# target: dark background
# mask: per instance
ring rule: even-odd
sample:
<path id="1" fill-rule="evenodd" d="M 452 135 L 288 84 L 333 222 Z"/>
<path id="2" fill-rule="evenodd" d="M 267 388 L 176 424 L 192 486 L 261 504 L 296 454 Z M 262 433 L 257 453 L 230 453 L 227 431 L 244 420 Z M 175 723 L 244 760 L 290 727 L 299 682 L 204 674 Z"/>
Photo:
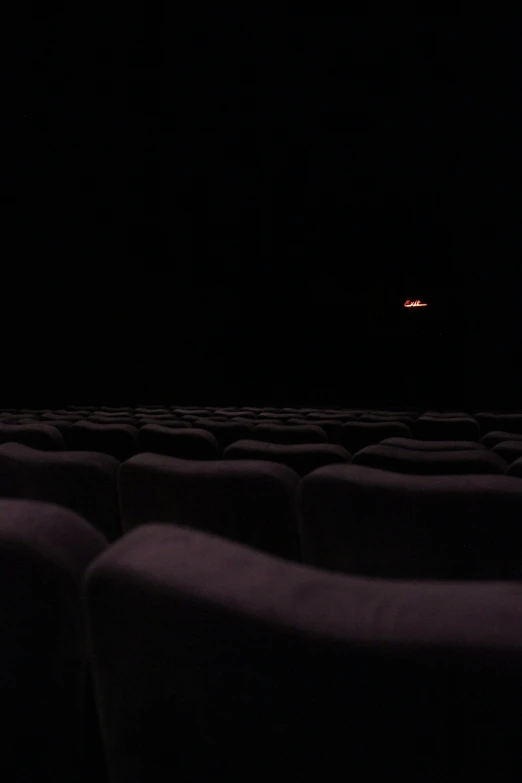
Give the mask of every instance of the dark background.
<path id="1" fill-rule="evenodd" d="M 103 402 L 393 404 L 511 407 L 520 402 L 521 115 L 520 24 L 464 15 L 395 17 L 217 11 L 183 16 L 142 6 L 127 10 L 123 17 L 57 2 L 38 12 L 27 12 L 3 32 L 6 81 L 4 96 L 4 247 L 1 316 L 3 370 L 0 398 L 5 405 Z M 422 299 L 428 308 L 404 310 L 405 299 Z"/>

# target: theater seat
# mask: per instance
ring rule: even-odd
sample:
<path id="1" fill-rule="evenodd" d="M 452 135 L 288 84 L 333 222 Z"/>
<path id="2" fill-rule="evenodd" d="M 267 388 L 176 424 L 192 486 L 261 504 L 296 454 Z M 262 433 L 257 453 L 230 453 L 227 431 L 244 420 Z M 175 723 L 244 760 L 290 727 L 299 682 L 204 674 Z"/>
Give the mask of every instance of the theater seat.
<path id="1" fill-rule="evenodd" d="M 0 424 L 0 443 L 14 442 L 24 444 L 31 447 L 43 450 L 55 451 L 65 449 L 65 443 L 60 431 L 51 425 L 36 422 L 33 424 L 20 424 L 18 425 Z"/>
<path id="2" fill-rule="evenodd" d="M 206 430 L 213 434 L 219 445 L 221 451 L 235 441 L 251 437 L 252 426 L 242 423 L 237 423 L 226 420 L 222 421 L 198 418 L 192 422 L 194 428 Z"/>
<path id="3" fill-rule="evenodd" d="M 305 562 L 318 567 L 381 578 L 442 579 L 522 579 L 522 485 L 508 477 L 499 475 L 407 476 L 370 467 L 355 464 L 327 466 L 302 478 L 298 492 L 302 552 Z"/>
<path id="4" fill-rule="evenodd" d="M 300 477 L 284 465 L 258 461 L 201 461 L 177 459 L 173 457 L 147 453 L 138 455 L 121 465 L 118 478 L 120 505 L 123 528 L 127 531 L 139 525 L 154 522 L 169 522 L 208 531 L 287 557 L 298 557 L 295 495 Z"/>
<path id="5" fill-rule="evenodd" d="M 454 441 L 450 440 L 436 441 L 427 441 L 410 438 L 389 438 L 382 441 L 381 445 L 391 446 L 415 451 L 434 452 L 475 450 L 480 451 L 486 448 L 483 444 L 471 441 Z"/>
<path id="6" fill-rule="evenodd" d="M 511 433 L 500 431 L 492 431 L 483 436 L 480 441 L 485 446 L 491 449 L 498 444 L 507 441 L 522 441 L 522 434 Z"/>
<path id="7" fill-rule="evenodd" d="M 368 413 L 363 415 L 357 420 L 361 422 L 372 422 L 376 423 L 385 422 L 402 422 L 411 428 L 414 421 L 414 417 L 402 414 L 374 414 Z"/>
<path id="8" fill-rule="evenodd" d="M 209 431 L 201 429 L 178 429 L 154 424 L 150 424 L 141 428 L 138 435 L 138 451 L 162 454 L 185 459 L 206 460 L 218 459 L 220 455 L 220 447 L 214 435 Z"/>
<path id="9" fill-rule="evenodd" d="M 135 426 L 135 418 L 127 416 L 99 415 L 93 415 L 86 420 L 96 424 L 110 425 L 108 426 L 119 425 L 124 425 Z"/>
<path id="10" fill-rule="evenodd" d="M 114 783 L 172 781 L 245 783 L 248 778 L 294 780 L 334 781 L 342 777 L 352 781 L 386 780 L 391 770 L 398 770 L 404 783 L 516 779 L 520 763 L 519 709 L 522 697 L 522 607 L 519 583 L 417 583 L 347 577 L 290 563 L 204 533 L 166 525 L 151 525 L 132 532 L 99 557 L 87 572 L 86 600 L 97 695 L 111 779 Z"/>
<path id="11" fill-rule="evenodd" d="M 494 454 L 503 459 L 508 465 L 513 463 L 518 459 L 522 457 L 522 439 L 520 440 L 516 440 L 504 441 L 494 446 L 492 450 Z"/>
<path id="12" fill-rule="evenodd" d="M 505 431 L 520 434 L 522 434 L 522 414 L 488 413 L 476 413 L 475 418 L 479 424 L 483 435 L 495 431 Z"/>
<path id="13" fill-rule="evenodd" d="M 51 452 L 38 450 L 18 443 L 0 444 L 0 496 L 55 503 L 78 513 L 111 541 L 121 536 L 122 530 L 120 522 L 117 492 L 117 473 L 120 463 L 109 455 L 90 452 Z"/>
<path id="14" fill-rule="evenodd" d="M 353 455 L 353 463 L 400 473 L 426 475 L 475 474 L 504 474 L 507 468 L 507 462 L 502 459 L 503 454 L 493 454 L 485 449 L 469 450 L 436 450 L 432 451 L 422 450 L 413 450 L 389 445 L 379 444 L 365 448 Z"/>
<path id="15" fill-rule="evenodd" d="M 517 477 L 518 478 L 522 478 L 522 458 L 519 458 L 514 462 L 510 465 L 507 471 L 507 476 Z"/>
<path id="16" fill-rule="evenodd" d="M 437 441 L 446 440 L 455 440 L 478 441 L 480 437 L 480 431 L 479 424 L 472 417 L 443 417 L 427 416 L 425 415 L 418 418 L 412 425 L 412 431 L 415 438 L 422 440 L 433 440 Z"/>
<path id="17" fill-rule="evenodd" d="M 325 443 L 329 440 L 325 432 L 320 426 L 306 425 L 301 426 L 297 425 L 285 425 L 265 423 L 256 426 L 246 439 L 251 439 L 271 443 L 288 444 Z"/>
<path id="18" fill-rule="evenodd" d="M 293 418 L 286 422 L 287 426 L 318 426 L 326 433 L 328 440 L 332 443 L 337 443 L 339 438 L 343 422 L 342 420 L 330 418 L 326 419 L 317 419 Z"/>
<path id="19" fill-rule="evenodd" d="M 339 437 L 339 443 L 345 447 L 351 454 L 355 453 L 366 446 L 374 444 L 391 437 L 399 437 L 406 438 L 411 437 L 411 432 L 408 426 L 400 422 L 361 422 L 348 422 L 343 425 Z"/>
<path id="20" fill-rule="evenodd" d="M 135 421 L 135 425 L 139 428 L 149 425 L 158 425 L 164 427 L 179 429 L 188 429 L 191 427 L 191 423 L 172 417 L 150 417 L 138 416 Z"/>
<path id="21" fill-rule="evenodd" d="M 22 783 L 46 779 L 55 783 L 107 781 L 91 684 L 81 589 L 84 570 L 106 548 L 106 541 L 93 527 L 72 511 L 54 505 L 16 500 L 0 500 L 0 713 L 2 718 L 1 779 L 3 783 Z"/>
<path id="22" fill-rule="evenodd" d="M 224 450 L 224 459 L 233 460 L 263 460 L 285 464 L 299 475 L 302 476 L 324 465 L 340 463 L 350 463 L 351 455 L 343 447 L 330 444 L 278 444 L 244 440 L 235 442 Z"/>
<path id="23" fill-rule="evenodd" d="M 122 462 L 136 453 L 137 445 L 138 431 L 135 427 L 125 424 L 99 424 L 88 421 L 81 421 L 72 425 L 67 434 L 67 445 L 70 450 L 83 451 L 93 451 L 110 455 Z"/>

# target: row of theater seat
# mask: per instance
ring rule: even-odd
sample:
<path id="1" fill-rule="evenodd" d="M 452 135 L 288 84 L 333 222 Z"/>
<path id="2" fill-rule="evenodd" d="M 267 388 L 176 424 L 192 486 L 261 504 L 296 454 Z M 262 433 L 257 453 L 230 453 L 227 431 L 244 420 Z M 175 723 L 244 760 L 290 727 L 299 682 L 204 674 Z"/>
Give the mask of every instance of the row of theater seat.
<path id="1" fill-rule="evenodd" d="M 332 466 L 303 479 L 300 491 L 309 507 L 305 522 L 308 527 L 315 511 L 337 513 L 339 529 L 347 524 L 341 508 L 354 515 L 365 496 L 374 498 L 364 520 L 387 508 L 387 521 L 371 534 L 361 526 L 354 539 L 366 548 L 393 545 L 391 530 L 414 541 L 410 561 L 445 544 L 432 540 L 424 520 L 429 517 L 460 542 L 471 542 L 472 557 L 494 560 L 510 535 L 519 565 L 516 581 L 418 581 L 341 575 L 290 562 L 187 527 L 161 524 L 142 525 L 111 545 L 79 515 L 51 504 L 14 500 L 0 500 L 0 687 L 3 722 L 0 762 L 3 783 L 23 783 L 47 777 L 55 783 L 143 783 L 227 781 L 234 783 L 280 776 L 334 780 L 341 774 L 358 783 L 396 773 L 406 782 L 489 779 L 510 781 L 520 778 L 522 628 L 520 524 L 521 499 L 511 507 L 517 484 L 499 476 L 496 498 L 473 477 L 476 513 L 490 514 L 489 545 L 479 552 L 472 541 L 482 534 L 467 516 L 464 487 L 445 483 L 412 512 L 411 499 L 422 497 L 425 478 L 413 477 L 406 493 L 399 497 L 400 483 L 393 474 L 350 466 Z M 447 518 L 449 500 L 457 501 L 458 515 Z M 349 489 L 340 475 L 348 469 L 353 475 Z"/>
<path id="2" fill-rule="evenodd" d="M 291 560 L 300 560 L 325 568 L 375 576 L 490 579 L 520 577 L 522 553 L 522 480 L 494 473 L 496 456 L 477 444 L 469 444 L 469 449 L 441 451 L 439 443 L 430 443 L 437 451 L 415 452 L 408 448 L 396 447 L 404 462 L 415 458 L 425 467 L 429 458 L 437 467 L 433 475 L 409 475 L 362 464 L 365 453 L 396 448 L 383 445 L 359 452 L 360 464 L 334 464 L 318 468 L 301 478 L 294 469 L 274 461 L 250 459 L 190 460 L 150 453 L 138 454 L 121 464 L 109 455 L 87 452 L 46 452 L 13 442 L 0 445 L 0 493 L 1 497 L 53 502 L 81 514 L 111 542 L 137 527 L 154 521 L 177 524 L 213 533 Z"/>
<path id="3" fill-rule="evenodd" d="M 358 464 L 409 473 L 504 473 L 522 476 L 522 417 L 518 414 L 475 414 L 476 418 L 460 413 L 415 415 L 404 412 L 356 412 L 306 411 L 296 420 L 291 412 L 209 410 L 205 418 L 201 409 L 192 414 L 178 408 L 173 412 L 116 411 L 34 411 L 30 420 L 27 411 L 0 412 L 0 443 L 14 441 L 45 450 L 98 451 L 123 461 L 140 452 L 160 453 L 181 458 L 202 460 L 229 459 L 258 459 L 283 462 L 302 475 L 324 465 L 354 461 Z M 270 421 L 262 416 L 280 417 Z"/>

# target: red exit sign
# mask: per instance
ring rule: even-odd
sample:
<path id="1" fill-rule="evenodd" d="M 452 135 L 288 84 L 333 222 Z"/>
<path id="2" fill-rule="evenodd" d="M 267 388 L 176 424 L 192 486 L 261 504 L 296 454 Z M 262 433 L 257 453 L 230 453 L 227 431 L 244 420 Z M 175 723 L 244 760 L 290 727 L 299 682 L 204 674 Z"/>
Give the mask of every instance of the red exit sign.
<path id="1" fill-rule="evenodd" d="M 426 307 L 427 305 L 426 303 L 422 303 L 420 300 L 416 300 L 412 301 L 408 300 L 403 304 L 405 308 Z"/>

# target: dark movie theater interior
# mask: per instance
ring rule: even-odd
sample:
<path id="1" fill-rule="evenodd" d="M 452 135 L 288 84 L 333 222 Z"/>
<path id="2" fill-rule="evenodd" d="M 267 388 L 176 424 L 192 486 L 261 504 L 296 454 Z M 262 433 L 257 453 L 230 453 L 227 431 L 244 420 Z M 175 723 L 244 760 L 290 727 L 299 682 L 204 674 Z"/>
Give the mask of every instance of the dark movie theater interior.
<path id="1" fill-rule="evenodd" d="M 139 3 L 121 9 L 52 2 L 18 7 L 3 29 L 3 233 L 0 416 L 0 778 L 3 783 L 205 783 L 286 780 L 428 783 L 489 780 L 510 783 L 522 777 L 522 283 L 521 20 L 460 12 L 438 16 L 291 12 L 269 4 L 201 8 Z"/>

